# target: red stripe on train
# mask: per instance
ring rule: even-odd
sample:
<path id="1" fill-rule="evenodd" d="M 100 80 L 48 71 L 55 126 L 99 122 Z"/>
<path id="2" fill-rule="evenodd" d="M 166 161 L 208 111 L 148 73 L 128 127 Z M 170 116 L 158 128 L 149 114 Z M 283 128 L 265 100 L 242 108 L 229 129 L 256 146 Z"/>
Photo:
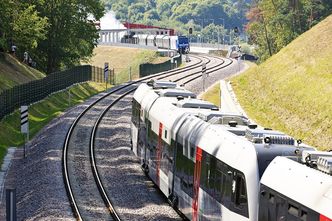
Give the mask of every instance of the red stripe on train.
<path id="1" fill-rule="evenodd" d="M 163 125 L 160 121 L 159 126 L 158 143 L 156 152 L 156 156 L 157 160 L 156 158 L 157 163 L 156 168 L 156 181 L 158 186 L 160 186 L 160 172 L 159 174 L 161 161 L 162 151 L 162 137 Z"/>
<path id="2" fill-rule="evenodd" d="M 320 214 L 320 218 L 319 221 L 332 221 L 332 219 L 324 216 L 325 215 Z M 331 209 L 332 209 L 332 208 L 331 207 Z"/>
<path id="3" fill-rule="evenodd" d="M 200 184 L 201 168 L 202 150 L 201 148 L 197 146 L 196 151 L 196 160 L 194 172 L 194 181 L 193 190 L 194 195 L 192 207 L 193 211 L 192 216 L 192 220 L 195 221 L 197 220 L 198 214 L 198 204 L 199 190 Z"/>

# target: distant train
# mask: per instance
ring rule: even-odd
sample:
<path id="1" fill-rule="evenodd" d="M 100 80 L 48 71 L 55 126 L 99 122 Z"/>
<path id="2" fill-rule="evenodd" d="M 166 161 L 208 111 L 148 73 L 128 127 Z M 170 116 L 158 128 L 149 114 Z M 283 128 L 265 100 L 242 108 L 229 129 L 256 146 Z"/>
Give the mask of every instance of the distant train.
<path id="1" fill-rule="evenodd" d="M 171 82 L 152 81 L 147 84 L 140 84 L 133 97 L 131 134 L 133 152 L 139 157 L 144 171 L 168 198 L 171 204 L 179 209 L 189 220 L 263 221 L 332 221 L 332 153 L 317 151 L 313 148 L 302 144 L 291 137 L 280 132 L 262 128 L 249 124 L 248 119 L 241 115 L 220 112 L 218 108 L 209 102 L 196 99 L 196 95 Z"/>
<path id="2" fill-rule="evenodd" d="M 140 45 L 158 47 L 158 48 L 174 50 L 178 51 L 180 53 L 184 54 L 189 53 L 190 49 L 189 41 L 187 37 L 183 36 L 175 36 L 161 35 L 157 35 L 137 34 L 139 35 L 133 34 L 129 34 L 131 35 L 125 35 L 121 40 L 122 43 L 138 44 Z"/>

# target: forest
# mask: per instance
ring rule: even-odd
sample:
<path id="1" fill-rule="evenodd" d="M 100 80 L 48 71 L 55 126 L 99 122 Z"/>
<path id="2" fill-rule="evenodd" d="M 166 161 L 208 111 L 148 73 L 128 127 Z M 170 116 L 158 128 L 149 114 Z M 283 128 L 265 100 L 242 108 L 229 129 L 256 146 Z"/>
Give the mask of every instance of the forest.
<path id="1" fill-rule="evenodd" d="M 15 56 L 22 61 L 24 52 L 27 52 L 32 59 L 36 63 L 36 68 L 46 73 L 50 73 L 77 65 L 79 65 L 81 60 L 88 59 L 92 54 L 93 50 L 97 43 L 98 35 L 97 30 L 93 22 L 94 20 L 98 20 L 104 15 L 105 9 L 103 4 L 98 0 L 68 0 L 64 1 L 50 0 L 0 0 L 0 51 L 10 52 L 13 45 L 17 48 Z"/>
<path id="2" fill-rule="evenodd" d="M 325 18 L 332 13 L 332 0 L 257 0 L 252 3 L 249 11 L 246 14 L 248 21 L 245 28 L 250 40 L 250 44 L 256 45 L 256 53 L 262 62 L 279 51 L 293 40 Z"/>
<path id="3" fill-rule="evenodd" d="M 116 12 L 117 19 L 123 22 L 129 22 L 160 26 L 161 27 L 174 28 L 179 35 L 188 35 L 189 28 L 192 28 L 193 32 L 193 41 L 201 41 L 215 43 L 219 41 L 220 43 L 227 42 L 235 36 L 234 29 L 236 26 L 240 32 L 246 23 L 245 13 L 249 8 L 251 0 L 176 0 L 104 0 L 107 9 Z"/>
<path id="4" fill-rule="evenodd" d="M 332 13 L 332 0 L 220 0 L 104 0 L 107 9 L 115 11 L 118 19 L 123 22 L 127 21 L 164 27 L 175 28 L 179 34 L 188 35 L 189 28 L 193 28 L 192 41 L 215 43 L 236 44 L 243 42 L 247 42 L 255 47 L 255 54 L 263 61 L 276 53 L 298 36 Z"/>
<path id="5" fill-rule="evenodd" d="M 80 61 L 90 58 L 97 44 L 98 32 L 94 22 L 99 20 L 108 9 L 115 12 L 118 19 L 123 22 L 140 23 L 176 29 L 177 34 L 187 35 L 190 27 L 193 31 L 190 37 L 192 42 L 201 42 L 231 44 L 239 44 L 246 41 L 255 48 L 254 53 L 263 61 L 276 53 L 298 36 L 332 13 L 332 0 L 326 0 L 84 0 L 68 0 L 64 1 L 50 0 L 0 0 L 0 51 L 10 52 L 13 45 L 17 48 L 16 55 L 20 60 L 26 51 L 36 64 L 36 68 L 46 73 L 50 73 L 80 64 Z"/>

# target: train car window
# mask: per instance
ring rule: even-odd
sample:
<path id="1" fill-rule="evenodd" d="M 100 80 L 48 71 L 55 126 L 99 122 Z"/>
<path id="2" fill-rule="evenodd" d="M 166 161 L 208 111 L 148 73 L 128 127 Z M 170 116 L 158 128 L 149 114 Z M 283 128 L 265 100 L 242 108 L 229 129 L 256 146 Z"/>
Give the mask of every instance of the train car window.
<path id="1" fill-rule="evenodd" d="M 165 130 L 165 136 L 164 134 L 166 140 L 167 138 L 167 130 Z"/>
<path id="2" fill-rule="evenodd" d="M 269 202 L 271 203 L 275 203 L 275 197 L 271 192 L 269 195 Z"/>
<path id="3" fill-rule="evenodd" d="M 194 158 L 195 154 L 195 146 L 192 144 L 190 144 L 190 158 L 193 160 L 195 160 L 195 156 Z"/>
<path id="4" fill-rule="evenodd" d="M 170 145 L 167 143 L 163 141 L 162 144 L 164 148 L 163 149 L 161 164 L 161 169 L 166 175 L 172 168 L 172 156 L 171 158 L 172 153 Z"/>
<path id="5" fill-rule="evenodd" d="M 288 213 L 293 216 L 296 217 L 298 217 L 299 212 L 299 208 L 294 205 L 290 204 L 288 206 Z"/>
<path id="6" fill-rule="evenodd" d="M 246 204 L 247 202 L 246 185 L 245 180 L 243 176 L 238 174 L 236 177 L 235 195 L 235 204 L 238 206 L 242 204 Z"/>
<path id="7" fill-rule="evenodd" d="M 150 138 L 151 136 L 151 121 L 147 119 L 146 118 L 145 125 L 146 123 L 147 133 L 146 134 L 147 138 Z"/>
<path id="8" fill-rule="evenodd" d="M 186 157 L 183 153 L 183 145 L 177 142 L 176 166 L 176 173 L 177 175 L 180 179 L 181 189 L 191 197 L 193 197 L 193 181 L 194 175 L 193 177 L 194 171 L 194 162 Z"/>
<path id="9" fill-rule="evenodd" d="M 259 205 L 260 205 L 259 210 L 259 217 L 258 221 L 267 221 L 265 220 L 274 221 L 281 221 L 279 220 L 288 221 L 310 221 L 319 220 L 319 213 L 316 212 L 275 191 L 261 184 L 261 191 Z"/>
<path id="10" fill-rule="evenodd" d="M 244 216 L 249 217 L 248 208 L 247 194 L 245 177 L 244 177 L 243 173 L 234 170 L 233 173 L 233 178 L 231 182 L 232 182 L 232 188 L 234 191 L 232 195 L 232 206 L 231 210 L 233 210 L 237 213 Z"/>
<path id="11" fill-rule="evenodd" d="M 209 174 L 210 160 L 210 155 L 205 152 L 203 152 L 202 163 L 203 161 L 202 165 L 202 169 L 201 180 L 202 187 L 206 192 L 207 190 L 208 185 L 209 177 L 208 179 Z"/>
<path id="12" fill-rule="evenodd" d="M 263 185 L 261 185 L 261 188 L 259 202 L 259 221 L 264 221 L 268 220 L 271 221 L 275 221 L 275 218 L 272 218 L 269 214 L 269 208 L 271 208 L 272 207 L 270 203 L 268 203 L 268 198 L 269 194 L 267 189 L 266 191 Z"/>
<path id="13" fill-rule="evenodd" d="M 135 125 L 138 125 L 140 118 L 140 105 L 134 98 L 132 101 L 133 108 L 132 106 L 132 120 Z"/>
<path id="14" fill-rule="evenodd" d="M 301 211 L 301 217 L 300 217 L 302 221 L 307 221 L 307 217 L 308 215 L 306 211 L 302 210 Z"/>
<path id="15" fill-rule="evenodd" d="M 221 169 L 223 176 L 222 193 L 222 202 L 228 209 L 230 205 L 231 204 L 232 188 L 232 172 L 230 173 L 228 172 L 232 169 L 227 165 L 228 164 L 222 163 L 222 171 Z"/>
<path id="16" fill-rule="evenodd" d="M 223 176 L 223 175 L 220 169 L 218 168 L 217 167 L 216 174 L 216 183 L 215 188 L 216 200 L 221 203 L 222 193 Z"/>

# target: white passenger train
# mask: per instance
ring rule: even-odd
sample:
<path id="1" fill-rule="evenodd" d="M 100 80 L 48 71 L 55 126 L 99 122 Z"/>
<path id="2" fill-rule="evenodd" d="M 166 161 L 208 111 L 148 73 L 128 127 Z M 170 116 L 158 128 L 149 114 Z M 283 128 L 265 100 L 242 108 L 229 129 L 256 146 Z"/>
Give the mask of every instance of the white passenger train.
<path id="1" fill-rule="evenodd" d="M 121 40 L 122 43 L 126 43 L 137 44 L 145 46 L 149 46 L 156 47 L 163 49 L 166 49 L 175 50 L 182 54 L 187 53 L 189 53 L 190 49 L 190 46 L 188 37 L 184 36 L 176 36 L 160 35 L 136 34 L 134 35 L 125 35 Z"/>
<path id="2" fill-rule="evenodd" d="M 142 167 L 146 173 L 169 199 L 173 206 L 178 208 L 189 220 L 263 221 L 284 221 L 288 220 L 297 221 L 332 221 L 332 153 L 318 152 L 314 148 L 304 147 L 298 143 L 292 138 L 280 132 L 264 129 L 259 129 L 249 123 L 248 119 L 240 115 L 219 112 L 217 107 L 210 103 L 196 99 L 193 93 L 182 88 L 171 82 L 152 82 L 140 85 L 134 94 L 132 112 L 132 139 L 133 151 L 141 160 Z"/>

